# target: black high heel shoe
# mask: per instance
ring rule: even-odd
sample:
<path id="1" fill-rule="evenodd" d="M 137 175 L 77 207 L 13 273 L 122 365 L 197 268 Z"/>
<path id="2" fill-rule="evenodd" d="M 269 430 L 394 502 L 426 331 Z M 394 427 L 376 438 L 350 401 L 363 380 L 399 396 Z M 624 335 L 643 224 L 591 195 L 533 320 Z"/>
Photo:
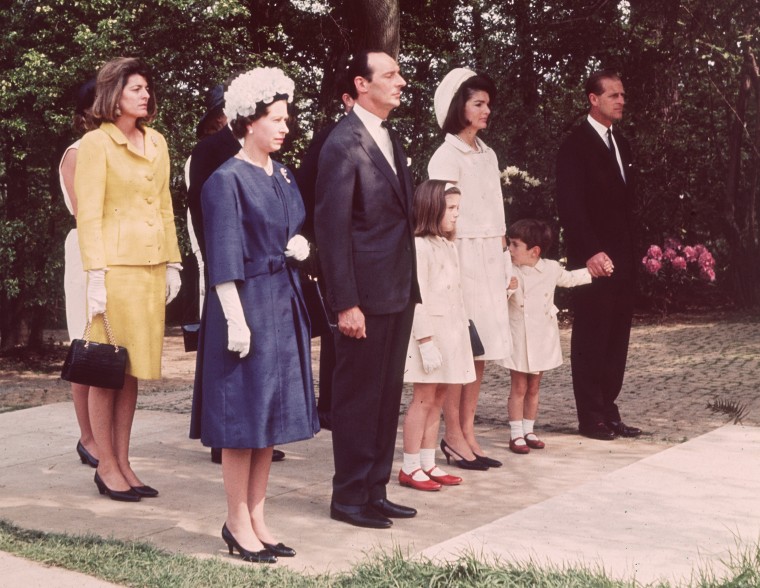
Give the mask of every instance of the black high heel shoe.
<path id="1" fill-rule="evenodd" d="M 486 456 L 479 455 L 473 452 L 475 456 L 476 460 L 489 466 L 495 468 L 501 467 L 504 464 L 500 461 Z"/>
<path id="2" fill-rule="evenodd" d="M 453 459 L 455 465 L 463 469 L 485 471 L 489 469 L 489 465 L 481 461 L 477 458 L 472 460 L 466 460 L 452 448 L 448 445 L 444 439 L 442 439 L 440 445 L 441 450 L 445 456 L 448 464 L 450 464 L 452 459 Z"/>
<path id="3" fill-rule="evenodd" d="M 146 485 L 136 486 L 130 488 L 141 497 L 156 497 L 159 495 L 159 491 L 156 489 Z"/>
<path id="4" fill-rule="evenodd" d="M 292 548 L 285 545 L 281 542 L 277 544 L 271 544 L 262 542 L 263 546 L 269 551 L 275 555 L 279 557 L 293 557 L 296 555 L 296 551 Z"/>
<path id="5" fill-rule="evenodd" d="M 129 502 L 137 502 L 141 500 L 141 496 L 132 489 L 125 491 L 118 491 L 108 488 L 96 471 L 94 478 L 94 481 L 101 495 L 106 495 L 113 500 Z"/>
<path id="6" fill-rule="evenodd" d="M 247 562 L 262 563 L 270 563 L 272 564 L 277 562 L 277 557 L 266 548 L 256 552 L 248 551 L 240 545 L 228 529 L 225 522 L 222 529 L 221 535 L 228 547 L 230 555 L 233 555 L 233 547 L 238 550 L 242 560 Z"/>
<path id="7" fill-rule="evenodd" d="M 86 464 L 93 468 L 97 468 L 99 464 L 99 460 L 90 454 L 80 441 L 78 441 L 76 448 L 78 454 L 82 464 Z"/>

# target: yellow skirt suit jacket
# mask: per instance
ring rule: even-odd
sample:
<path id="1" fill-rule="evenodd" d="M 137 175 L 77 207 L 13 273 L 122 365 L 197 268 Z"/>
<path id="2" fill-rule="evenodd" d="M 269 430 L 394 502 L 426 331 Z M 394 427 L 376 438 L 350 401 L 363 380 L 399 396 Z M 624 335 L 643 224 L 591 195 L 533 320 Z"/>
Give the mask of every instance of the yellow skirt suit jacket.
<path id="1" fill-rule="evenodd" d="M 113 123 L 103 123 L 99 128 L 84 135 L 79 148 L 75 177 L 75 188 L 78 199 L 77 226 L 84 270 L 106 268 L 107 316 L 117 343 L 127 348 L 129 357 L 127 373 L 141 379 L 155 379 L 161 376 L 160 366 L 164 331 L 166 263 L 180 261 L 170 190 L 170 165 L 167 145 L 161 134 L 149 128 L 144 128 L 144 153 L 140 153 Z M 92 328 L 92 340 L 107 341 L 101 319 L 95 318 Z"/>

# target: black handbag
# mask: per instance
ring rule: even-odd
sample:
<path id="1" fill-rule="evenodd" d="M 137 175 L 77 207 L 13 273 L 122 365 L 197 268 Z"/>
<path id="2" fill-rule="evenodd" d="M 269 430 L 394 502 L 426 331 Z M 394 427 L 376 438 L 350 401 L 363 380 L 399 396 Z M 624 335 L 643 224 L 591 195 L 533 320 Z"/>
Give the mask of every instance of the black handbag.
<path id="1" fill-rule="evenodd" d="M 182 332 L 185 352 L 190 352 L 197 351 L 198 346 L 200 322 L 182 324 Z"/>
<path id="2" fill-rule="evenodd" d="M 331 326 L 321 289 L 318 281 L 304 272 L 301 272 L 301 287 L 307 312 L 311 323 L 311 337 L 314 338 L 323 336 L 329 334 L 331 330 Z"/>
<path id="3" fill-rule="evenodd" d="M 473 354 L 474 358 L 485 354 L 485 350 L 476 328 L 474 322 L 471 320 L 469 320 L 469 332 Z"/>
<path id="4" fill-rule="evenodd" d="M 127 348 L 116 345 L 106 314 L 104 312 L 103 319 L 109 344 L 90 341 L 91 322 L 87 324 L 84 335 L 84 339 L 74 339 L 71 344 L 62 369 L 61 378 L 70 382 L 102 388 L 117 390 L 123 388 L 128 355 Z"/>

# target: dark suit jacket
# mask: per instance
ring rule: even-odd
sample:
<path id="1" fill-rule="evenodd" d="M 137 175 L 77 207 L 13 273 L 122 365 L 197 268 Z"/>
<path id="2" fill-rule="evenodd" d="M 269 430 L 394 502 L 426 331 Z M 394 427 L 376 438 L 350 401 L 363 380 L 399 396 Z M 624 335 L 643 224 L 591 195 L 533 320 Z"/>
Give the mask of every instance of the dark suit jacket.
<path id="1" fill-rule="evenodd" d="M 230 128 L 225 125 L 222 129 L 200 141 L 192 151 L 190 166 L 190 185 L 188 191 L 188 204 L 194 229 L 204 262 L 206 261 L 206 246 L 203 222 L 201 200 L 201 192 L 203 185 L 213 172 L 231 157 L 238 153 L 241 147 L 239 142 L 234 136 Z"/>
<path id="2" fill-rule="evenodd" d="M 320 155 L 316 191 L 315 228 L 329 305 L 335 313 L 358 305 L 364 314 L 389 314 L 403 311 L 410 302 L 420 302 L 419 287 L 417 283 L 412 203 L 413 191 L 411 176 L 399 139 L 391 132 L 399 175 L 395 173 L 359 118 L 353 112 L 339 121 L 325 142 Z"/>
<path id="3" fill-rule="evenodd" d="M 557 201 L 560 220 L 563 227 L 568 259 L 568 267 L 572 269 L 584 267 L 588 259 L 600 251 L 607 252 L 615 266 L 612 280 L 635 280 L 636 270 L 633 235 L 634 231 L 633 210 L 634 179 L 630 146 L 627 140 L 615 130 L 613 132 L 626 173 L 626 182 L 621 176 L 618 165 L 606 144 L 588 121 L 584 120 L 565 140 L 560 148 L 557 160 Z"/>

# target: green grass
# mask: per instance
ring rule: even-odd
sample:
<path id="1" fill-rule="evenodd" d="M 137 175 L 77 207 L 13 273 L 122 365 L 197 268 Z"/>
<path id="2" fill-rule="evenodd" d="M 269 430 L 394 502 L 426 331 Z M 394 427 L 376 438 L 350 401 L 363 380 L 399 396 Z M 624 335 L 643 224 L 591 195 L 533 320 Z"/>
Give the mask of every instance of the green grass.
<path id="1" fill-rule="evenodd" d="M 415 588 L 419 587 L 440 588 L 488 587 L 523 588 L 639 588 L 643 585 L 633 581 L 611 580 L 602 570 L 580 567 L 549 568 L 527 563 L 484 562 L 474 554 L 465 555 L 455 563 L 437 564 L 418 558 L 408 559 L 398 549 L 391 553 L 377 552 L 368 556 L 365 561 L 347 573 L 312 575 L 300 574 L 279 566 L 241 565 L 228 563 L 219 558 L 201 559 L 179 554 L 171 554 L 147 544 L 103 539 L 91 536 L 74 536 L 25 530 L 0 520 L 0 550 L 48 565 L 73 570 L 124 586 L 150 588 L 251 587 L 308 587 Z M 717 581 L 709 570 L 701 570 L 690 584 L 683 585 L 692 588 L 757 588 L 760 584 L 760 543 L 750 548 L 739 548 L 725 563 L 729 571 L 725 580 Z M 660 583 L 648 585 L 652 588 L 672 588 L 671 584 Z"/>

